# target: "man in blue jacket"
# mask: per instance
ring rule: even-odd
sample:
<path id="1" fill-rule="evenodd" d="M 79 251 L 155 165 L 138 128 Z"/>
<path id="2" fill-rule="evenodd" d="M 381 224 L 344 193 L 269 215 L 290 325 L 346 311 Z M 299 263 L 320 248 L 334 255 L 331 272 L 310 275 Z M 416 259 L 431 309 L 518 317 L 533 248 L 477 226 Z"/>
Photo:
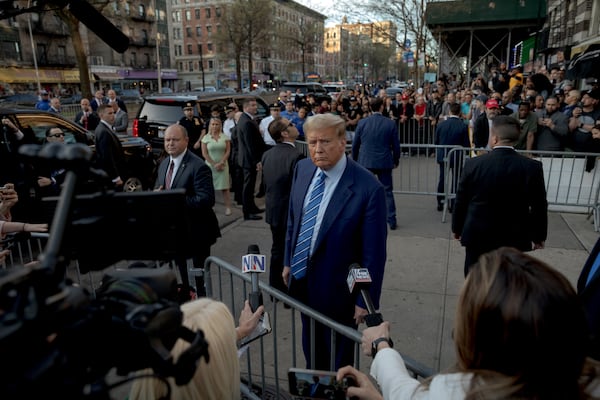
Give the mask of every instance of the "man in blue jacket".
<path id="1" fill-rule="evenodd" d="M 445 146 L 460 146 L 469 148 L 470 144 L 467 125 L 460 119 L 461 106 L 457 102 L 450 104 L 450 114 L 447 119 L 441 122 L 438 126 L 435 133 L 435 144 Z M 452 180 L 448 182 L 451 188 L 450 193 L 454 193 L 457 186 L 463 159 L 463 151 L 455 151 L 451 152 L 449 148 L 438 148 L 436 158 L 440 170 L 439 179 L 437 190 L 438 194 L 437 199 L 437 210 L 442 212 L 444 204 L 443 202 L 445 197 L 440 193 L 445 193 L 445 159 L 450 153 L 449 168 L 452 173 Z M 452 204 L 448 204 L 448 210 L 452 212 Z"/>
<path id="2" fill-rule="evenodd" d="M 352 145 L 352 155 L 353 159 L 376 175 L 385 188 L 387 211 L 387 221 L 391 230 L 395 230 L 397 226 L 395 201 L 393 195 L 392 169 L 397 167 L 399 163 L 400 152 L 398 132 L 396 124 L 389 118 L 382 115 L 384 104 L 384 98 L 377 97 L 371 100 L 371 107 L 373 114 L 358 123 Z"/>

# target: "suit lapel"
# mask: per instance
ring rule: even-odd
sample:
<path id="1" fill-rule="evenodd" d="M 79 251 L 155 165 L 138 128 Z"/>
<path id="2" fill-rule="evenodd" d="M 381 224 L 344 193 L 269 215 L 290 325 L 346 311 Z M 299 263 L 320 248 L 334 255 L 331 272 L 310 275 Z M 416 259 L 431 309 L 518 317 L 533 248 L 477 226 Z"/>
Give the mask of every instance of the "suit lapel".
<path id="1" fill-rule="evenodd" d="M 314 251 L 316 252 L 330 229 L 336 221 L 338 217 L 354 194 L 351 188 L 354 181 L 353 171 L 349 160 L 346 168 L 339 182 L 323 216 L 317 239 L 315 243 L 315 247 Z"/>

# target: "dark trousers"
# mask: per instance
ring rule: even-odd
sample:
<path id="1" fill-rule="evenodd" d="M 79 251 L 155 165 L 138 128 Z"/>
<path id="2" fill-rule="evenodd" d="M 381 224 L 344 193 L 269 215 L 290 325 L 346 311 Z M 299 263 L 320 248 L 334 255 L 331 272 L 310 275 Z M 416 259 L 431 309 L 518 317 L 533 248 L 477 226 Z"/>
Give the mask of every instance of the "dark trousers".
<path id="1" fill-rule="evenodd" d="M 353 365 L 355 344 L 352 340 L 339 334 L 335 334 L 335 349 L 332 349 L 331 342 L 331 330 L 317 321 L 313 321 L 315 330 L 314 335 L 314 352 L 315 356 L 314 361 L 314 366 L 312 365 L 311 348 L 311 319 L 301 313 L 302 329 L 302 337 L 303 351 L 305 356 L 307 369 L 313 369 L 329 371 L 335 371 L 344 366 L 349 365 Z M 334 364 L 332 367 L 330 363 L 331 354 L 334 354 Z M 357 325 L 354 325 L 350 328 L 357 329 Z"/>
<path id="2" fill-rule="evenodd" d="M 242 194 L 243 204 L 243 212 L 244 216 L 255 213 L 258 207 L 256 205 L 254 199 L 254 193 L 256 182 L 257 176 L 257 172 L 255 168 L 243 168 L 243 177 L 244 177 Z"/>
<path id="3" fill-rule="evenodd" d="M 453 167 L 451 163 L 450 169 L 449 182 L 450 187 L 448 192 L 452 194 L 456 193 L 456 187 L 458 184 L 460 168 Z M 438 162 L 439 168 L 439 180 L 437 188 L 437 193 L 445 193 L 445 162 Z M 441 205 L 445 198 L 445 196 L 439 195 L 437 197 L 437 202 Z M 448 205 L 450 212 L 453 208 L 453 202 L 452 199 Z"/>
<path id="4" fill-rule="evenodd" d="M 271 225 L 272 240 L 270 268 L 269 275 L 269 285 L 287 294 L 287 287 L 283 281 L 282 274 L 284 265 L 285 238 L 286 236 L 286 226 L 282 224 L 279 226 L 275 226 Z"/>
<path id="5" fill-rule="evenodd" d="M 334 371 L 346 365 L 353 365 L 354 359 L 355 343 L 350 339 L 335 333 L 335 348 L 332 348 L 331 341 L 331 330 L 320 323 L 313 320 L 314 328 L 314 360 L 313 360 L 311 348 L 311 319 L 303 314 L 301 314 L 302 328 L 302 339 L 303 351 L 306 362 L 306 368 L 311 369 Z M 309 290 L 306 277 L 298 280 L 292 277 L 292 281 L 290 287 L 290 295 L 303 303 L 307 304 L 307 298 Z M 353 318 L 346 320 L 335 318 L 336 322 L 348 326 L 353 329 L 358 329 L 355 324 Z M 330 359 L 332 354 L 334 354 L 334 365 L 330 365 Z"/>
<path id="6" fill-rule="evenodd" d="M 231 163 L 230 166 L 230 171 L 231 175 L 232 183 L 231 191 L 234 192 L 234 201 L 239 205 L 243 205 L 243 199 L 242 195 L 243 191 L 243 183 L 244 179 L 243 174 L 243 169 L 236 163 Z"/>
<path id="7" fill-rule="evenodd" d="M 392 225 L 396 225 L 396 209 L 393 191 L 392 169 L 376 169 L 368 168 L 375 175 L 376 175 L 381 184 L 384 186 L 386 198 L 387 212 L 387 220 L 388 224 Z"/>

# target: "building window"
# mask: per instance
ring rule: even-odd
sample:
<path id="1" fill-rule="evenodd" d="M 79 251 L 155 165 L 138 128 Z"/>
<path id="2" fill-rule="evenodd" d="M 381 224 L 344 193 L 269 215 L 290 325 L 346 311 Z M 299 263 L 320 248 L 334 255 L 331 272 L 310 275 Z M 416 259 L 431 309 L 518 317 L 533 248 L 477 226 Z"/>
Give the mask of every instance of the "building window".
<path id="1" fill-rule="evenodd" d="M 175 11 L 172 16 L 173 21 L 176 22 L 181 22 L 181 12 L 179 11 Z"/>
<path id="2" fill-rule="evenodd" d="M 210 8 L 206 8 L 205 11 L 206 18 L 209 19 L 211 18 L 211 10 Z"/>
<path id="3" fill-rule="evenodd" d="M 197 46 L 198 52 L 198 54 L 202 55 L 203 54 L 202 45 L 200 42 Z"/>
<path id="4" fill-rule="evenodd" d="M 220 18 L 221 16 L 221 9 L 220 7 L 216 7 L 215 10 L 215 14 L 217 18 Z"/>
<path id="5" fill-rule="evenodd" d="M 212 34 L 212 27 L 210 26 L 208 26 L 206 27 L 207 31 L 207 35 L 210 37 Z"/>
<path id="6" fill-rule="evenodd" d="M 190 21 L 191 19 L 191 12 L 190 10 L 186 10 L 185 13 L 186 17 L 186 21 Z"/>
<path id="7" fill-rule="evenodd" d="M 217 33 L 220 33 L 221 31 L 221 25 L 217 25 L 216 28 Z"/>
<path id="8" fill-rule="evenodd" d="M 201 26 L 196 26 L 196 35 L 197 37 L 201 37 L 202 35 L 202 30 Z"/>
<path id="9" fill-rule="evenodd" d="M 151 65 L 150 53 L 149 55 L 149 53 L 144 53 L 145 62 L 145 66 L 148 67 L 152 66 Z"/>
<path id="10" fill-rule="evenodd" d="M 140 4 L 138 7 L 138 11 L 139 17 L 144 18 L 146 17 L 146 12 L 145 8 L 143 4 Z"/>
<path id="11" fill-rule="evenodd" d="M 208 68 L 209 70 L 213 70 L 214 68 L 214 64 L 213 60 L 208 60 Z"/>
<path id="12" fill-rule="evenodd" d="M 130 65 L 133 66 L 137 66 L 137 54 L 135 52 L 131 52 Z"/>
<path id="13" fill-rule="evenodd" d="M 65 64 L 66 62 L 66 47 L 64 46 L 58 46 L 57 49 L 58 62 L 62 64 Z"/>
<path id="14" fill-rule="evenodd" d="M 190 44 L 188 44 L 187 47 L 187 51 L 188 55 L 192 55 L 193 53 L 192 49 L 192 45 Z"/>
<path id="15" fill-rule="evenodd" d="M 125 11 L 126 15 L 130 15 L 130 4 L 129 2 L 125 2 L 124 7 L 125 5 Z"/>
<path id="16" fill-rule="evenodd" d="M 183 71 L 183 62 L 179 62 L 179 70 L 182 71 Z"/>
<path id="17" fill-rule="evenodd" d="M 208 43 L 207 46 L 207 50 L 208 52 L 212 52 L 213 50 L 213 45 L 212 43 Z"/>
<path id="18" fill-rule="evenodd" d="M 193 61 L 188 61 L 188 69 L 189 71 L 193 71 L 194 69 L 194 65 Z"/>
<path id="19" fill-rule="evenodd" d="M 188 26 L 187 28 L 186 26 L 186 37 L 190 38 L 191 36 L 192 38 L 192 28 Z"/>
<path id="20" fill-rule="evenodd" d="M 196 9 L 194 10 L 195 14 L 195 19 L 200 19 L 200 9 Z"/>

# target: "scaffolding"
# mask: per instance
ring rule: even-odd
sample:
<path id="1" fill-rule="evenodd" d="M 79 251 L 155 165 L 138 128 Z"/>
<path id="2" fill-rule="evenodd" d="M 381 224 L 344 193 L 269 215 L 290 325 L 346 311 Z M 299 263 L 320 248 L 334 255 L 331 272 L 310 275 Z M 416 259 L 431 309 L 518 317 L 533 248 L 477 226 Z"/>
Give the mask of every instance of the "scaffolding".
<path id="1" fill-rule="evenodd" d="M 538 34 L 546 18 L 546 0 L 462 0 L 460 1 L 432 1 L 427 4 L 425 19 L 427 26 L 437 40 L 439 49 L 438 74 L 454 72 L 463 74 L 468 84 L 474 75 L 480 72 L 485 72 L 490 64 L 498 64 L 505 61 L 509 67 L 520 63 L 520 60 L 512 60 L 514 45 Z M 534 55 L 539 48 L 539 44 L 534 50 Z"/>

